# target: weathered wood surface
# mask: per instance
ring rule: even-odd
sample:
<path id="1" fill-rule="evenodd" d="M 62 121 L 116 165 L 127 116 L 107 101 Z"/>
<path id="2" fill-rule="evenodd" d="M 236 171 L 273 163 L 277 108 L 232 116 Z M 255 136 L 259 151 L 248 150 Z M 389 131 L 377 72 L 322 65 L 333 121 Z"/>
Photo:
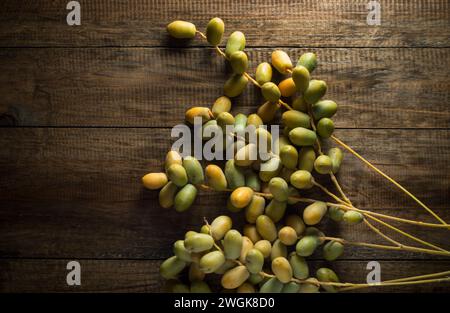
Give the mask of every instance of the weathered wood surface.
<path id="1" fill-rule="evenodd" d="M 450 140 L 449 131 L 450 5 L 447 0 L 381 0 L 382 26 L 367 26 L 367 0 L 314 1 L 310 0 L 284 1 L 245 1 L 81 0 L 82 27 L 66 26 L 67 0 L 3 0 L 0 4 L 0 205 L 0 292 L 85 291 L 118 291 L 153 292 L 162 291 L 163 282 L 157 272 L 161 259 L 170 255 L 172 242 L 182 237 L 186 230 L 200 227 L 204 216 L 211 220 L 219 214 L 228 214 L 225 205 L 227 195 L 202 193 L 192 210 L 182 214 L 160 208 L 157 202 L 157 193 L 143 190 L 139 178 L 147 172 L 160 170 L 164 155 L 170 147 L 170 127 L 182 122 L 186 108 L 197 105 L 210 105 L 222 92 L 222 86 L 230 70 L 221 58 L 200 39 L 179 42 L 168 38 L 165 25 L 176 18 L 190 20 L 203 30 L 212 14 L 224 18 L 227 36 L 236 29 L 246 34 L 251 73 L 259 62 L 268 61 L 273 48 L 282 47 L 295 59 L 304 51 L 315 51 L 321 63 L 314 75 L 330 83 L 327 97 L 337 101 L 341 106 L 335 118 L 338 136 L 409 189 L 446 220 L 450 222 Z M 339 177 L 352 200 L 361 208 L 412 219 L 435 222 L 426 212 L 347 153 Z M 381 261 L 383 279 L 430 273 L 449 269 L 449 258 L 348 247 L 342 259 L 332 264 L 344 281 L 364 281 L 367 261 Z M 325 233 L 359 241 L 383 243 L 363 225 L 355 227 L 340 226 L 330 222 L 323 226 Z M 400 227 L 445 248 L 450 249 L 447 232 L 395 223 Z M 233 112 L 253 113 L 262 100 L 257 89 L 249 85 L 246 93 L 235 100 Z M 79 259 L 83 268 L 82 287 L 73 289 L 66 286 L 67 261 Z M 449 292 L 449 284 L 363 290 L 365 291 L 410 291 Z M 319 252 L 313 256 L 314 268 L 323 263 Z M 237 213 L 235 227 L 242 226 L 242 213 Z M 321 192 L 312 192 L 309 196 L 319 197 Z M 396 239 L 402 238 L 389 232 Z"/>
<path id="2" fill-rule="evenodd" d="M 2 259 L 0 263 L 1 268 L 5 270 L 0 271 L 0 292 L 132 292 L 159 292 L 167 290 L 165 282 L 158 273 L 158 268 L 161 261 L 153 260 L 79 260 L 82 272 L 81 279 L 81 286 L 68 286 L 66 282 L 66 265 L 71 259 L 52 260 L 34 259 Z M 448 261 L 389 261 L 380 261 L 381 269 L 381 279 L 386 280 L 400 278 L 409 275 L 421 275 L 448 270 Z M 340 274 L 341 281 L 363 283 L 368 272 L 366 269 L 367 261 L 335 261 L 332 265 L 333 269 Z M 382 292 L 410 292 L 417 291 L 417 286 L 390 286 L 388 287 L 376 287 L 352 291 L 359 292 L 375 291 Z M 448 284 L 435 284 L 421 285 L 420 291 L 436 293 L 448 292 Z M 311 273 L 323 266 L 331 266 L 325 262 L 321 261 L 314 261 L 309 263 Z M 212 282 L 217 281 L 213 275 L 209 280 Z M 219 287 L 215 285 L 215 290 L 220 291 Z"/>
<path id="3" fill-rule="evenodd" d="M 51 128 L 5 128 L 0 133 L 0 146 L 7 148 L 0 151 L 0 222 L 2 233 L 0 240 L 0 255 L 11 257 L 65 257 L 76 256 L 86 258 L 156 258 L 167 257 L 171 252 L 171 243 L 182 236 L 187 229 L 200 227 L 204 216 L 211 220 L 219 214 L 226 214 L 226 194 L 219 195 L 203 192 L 192 209 L 182 214 L 160 208 L 157 202 L 157 192 L 143 190 L 139 180 L 142 175 L 151 171 L 160 171 L 164 156 L 171 146 L 169 129 Z M 449 199 L 449 145 L 442 144 L 449 136 L 449 130 L 339 130 L 336 134 L 389 173 L 436 210 L 445 220 L 450 220 Z M 433 218 L 347 153 L 339 177 L 355 204 L 363 208 L 412 219 L 434 222 Z M 354 228 L 327 223 L 325 230 L 331 235 L 337 235 L 357 241 L 380 242 L 371 232 L 362 225 Z M 350 259 L 373 258 L 429 258 L 429 256 L 409 253 L 400 253 L 350 248 L 345 257 Z M 403 229 L 411 231 L 438 244 L 448 247 L 448 238 L 445 231 L 435 231 L 414 226 L 402 225 Z M 238 221 L 242 218 L 242 213 L 234 215 Z M 320 192 L 316 192 L 314 197 L 324 197 Z"/>
<path id="4" fill-rule="evenodd" d="M 112 48 L 108 49 L 1 49 L 0 54 L 0 125 L 31 126 L 120 126 L 171 127 L 181 122 L 186 109 L 192 106 L 210 106 L 223 92 L 222 88 L 229 71 L 223 59 L 210 49 L 176 49 Z M 337 101 L 340 107 L 335 119 L 337 127 L 355 128 L 448 128 L 450 124 L 450 114 L 448 107 L 450 96 L 450 82 L 449 78 L 450 54 L 448 49 L 384 49 L 313 49 L 319 56 L 320 64 L 313 76 L 326 80 L 330 86 L 326 97 Z M 246 93 L 234 100 L 234 112 L 254 113 L 263 100 L 257 88 L 249 84 Z M 250 49 L 249 54 L 251 62 L 251 73 L 261 61 L 269 61 L 272 49 Z M 308 49 L 287 49 L 294 60 Z"/>
<path id="5" fill-rule="evenodd" d="M 158 129 L 85 128 L 81 129 L 51 128 L 3 128 L 0 133 L 0 156 L 1 172 L 0 179 L 2 192 L 0 196 L 1 201 L 69 201 L 76 200 L 99 201 L 132 201 L 149 198 L 149 193 L 143 193 L 140 181 L 141 176 L 149 171 L 162 171 L 164 158 L 172 143 L 169 129 Z M 449 136 L 449 130 L 376 130 L 353 129 L 336 131 L 336 135 L 407 187 L 432 207 L 446 209 L 449 198 L 449 161 L 450 147 L 447 143 Z M 391 209 L 412 208 L 416 207 L 415 203 L 404 197 L 380 177 L 347 152 L 339 176 L 351 197 L 361 205 L 365 207 Z"/>
<path id="6" fill-rule="evenodd" d="M 226 36 L 235 30 L 241 30 L 247 35 L 248 46 L 313 46 L 339 47 L 358 46 L 385 47 L 393 46 L 410 47 L 424 46 L 443 47 L 450 47 L 449 4 L 447 0 L 412 1 L 408 0 L 381 0 L 381 26 L 369 26 L 366 21 L 368 12 L 366 0 L 340 0 L 326 1 L 304 0 L 291 1 L 285 0 L 228 1 L 154 0 L 117 0 L 113 1 L 95 0 L 81 0 L 82 19 L 80 27 L 70 27 L 66 25 L 67 0 L 48 1 L 44 0 L 20 1 L 20 7 L 16 0 L 3 0 L 0 5 L 0 46 L 145 46 L 157 46 L 166 45 L 169 40 L 164 30 L 166 25 L 174 19 L 184 19 L 195 23 L 201 31 L 213 15 L 223 18 L 226 24 Z M 205 44 L 197 40 L 190 45 Z"/>

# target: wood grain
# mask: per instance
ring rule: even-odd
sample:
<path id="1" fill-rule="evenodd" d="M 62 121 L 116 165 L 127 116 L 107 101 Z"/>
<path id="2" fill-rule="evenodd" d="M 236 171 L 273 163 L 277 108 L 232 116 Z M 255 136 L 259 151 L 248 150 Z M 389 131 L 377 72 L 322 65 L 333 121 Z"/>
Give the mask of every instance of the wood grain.
<path id="1" fill-rule="evenodd" d="M 232 0 L 209 1 L 121 0 L 112 1 L 98 0 L 81 0 L 81 27 L 68 27 L 66 21 L 66 0 L 45 1 L 47 0 L 22 1 L 19 9 L 15 0 L 3 0 L 0 6 L 0 46 L 156 46 L 167 45 L 169 41 L 165 31 L 165 26 L 174 19 L 184 19 L 195 23 L 200 30 L 204 29 L 210 18 L 217 16 L 223 18 L 226 24 L 226 36 L 235 30 L 241 30 L 247 35 L 247 46 L 307 46 L 346 47 L 353 46 L 390 47 L 394 46 L 411 47 L 450 47 L 449 12 L 449 3 L 445 0 L 415 1 L 405 0 L 381 0 L 381 26 L 368 26 L 366 20 L 368 12 L 366 0 L 346 0 L 324 1 L 305 0 L 289 1 L 262 0 L 246 1 Z M 205 44 L 197 40 L 189 45 Z"/>
<path id="2" fill-rule="evenodd" d="M 210 220 L 220 214 L 229 214 L 225 208 L 227 194 L 201 193 L 192 209 L 182 214 L 160 208 L 157 202 L 157 192 L 143 190 L 139 179 L 147 172 L 161 170 L 162 161 L 171 144 L 170 128 L 182 122 L 185 110 L 192 106 L 210 106 L 222 92 L 223 84 L 231 69 L 203 40 L 180 41 L 169 38 L 164 27 L 174 19 L 190 20 L 202 31 L 212 15 L 222 17 L 226 24 L 225 37 L 237 29 L 246 34 L 251 73 L 259 62 L 269 61 L 271 50 L 281 46 L 295 60 L 305 51 L 317 52 L 320 64 L 313 76 L 327 81 L 329 86 L 327 97 L 336 100 L 341 108 L 335 118 L 338 136 L 409 189 L 446 220 L 450 222 L 450 112 L 448 108 L 450 97 L 450 3 L 446 0 L 411 1 L 407 0 L 381 0 L 381 26 L 367 26 L 367 0 L 340 0 L 330 1 L 296 0 L 209 1 L 163 0 L 81 0 L 82 26 L 69 28 L 66 23 L 66 0 L 40 0 L 28 1 L 2 0 L 0 6 L 0 201 L 0 292 L 161 292 L 164 284 L 157 271 L 161 260 L 171 255 L 171 244 L 189 229 L 199 229 L 204 216 Z M 347 153 L 339 177 L 352 201 L 362 208 L 405 218 L 435 222 L 426 212 Z M 443 257 L 355 248 L 347 246 L 343 257 L 332 265 L 344 281 L 364 281 L 367 261 L 381 261 L 383 280 L 449 270 L 450 261 Z M 328 235 L 340 236 L 351 240 L 385 243 L 362 225 L 351 227 L 328 222 L 319 226 Z M 257 89 L 249 85 L 245 94 L 234 100 L 233 112 L 253 113 L 263 101 Z M 448 232 L 395 224 L 449 250 Z M 413 292 L 450 292 L 450 284 L 369 289 L 362 291 Z M 67 261 L 76 259 L 82 263 L 82 287 L 70 288 L 65 283 Z M 313 269 L 326 265 L 319 250 L 310 259 Z M 237 229 L 242 227 L 242 213 L 232 214 Z M 322 197 L 319 191 L 304 194 L 311 197 Z M 303 206 L 295 206 L 290 212 L 301 212 Z M 323 176 L 320 181 L 332 188 Z"/>
<path id="3" fill-rule="evenodd" d="M 219 214 L 227 214 L 225 207 L 226 195 L 202 194 L 192 209 L 182 215 L 171 210 L 165 211 L 157 205 L 157 192 L 144 191 L 140 183 L 140 176 L 151 171 L 160 171 L 165 153 L 170 148 L 169 129 L 16 128 L 4 128 L 0 134 L 0 146 L 8 148 L 0 150 L 0 203 L 0 255 L 11 257 L 67 257 L 74 256 L 86 258 L 165 258 L 170 252 L 172 242 L 182 237 L 187 229 L 200 227 L 204 216 L 211 220 Z M 450 220 L 450 213 L 448 209 L 449 195 L 448 130 L 339 130 L 336 134 L 389 173 L 437 211 L 445 220 Z M 359 161 L 347 154 L 339 177 L 355 204 L 361 207 L 407 218 L 435 222 L 432 218 L 407 198 L 386 184 L 382 179 L 366 169 Z M 354 240 L 372 242 L 377 238 L 363 227 L 338 227 L 331 222 L 325 230 L 331 234 Z M 349 248 L 346 258 L 423 258 L 429 256 L 407 253 L 375 253 L 371 250 Z M 409 226 L 403 228 L 444 247 L 448 244 L 447 233 Z M 241 219 L 239 214 L 235 214 L 237 221 Z M 319 192 L 312 196 L 323 197 Z"/>
<path id="4" fill-rule="evenodd" d="M 28 201 L 64 201 L 68 200 L 123 201 L 147 199 L 149 194 L 142 193 L 140 178 L 147 172 L 162 170 L 165 154 L 171 149 L 170 129 L 107 129 L 25 128 L 4 128 L 0 133 L 0 146 L 7 148 L 0 150 L 0 185 L 2 189 L 1 200 Z M 449 200 L 449 162 L 450 146 L 448 142 L 449 130 L 368 130 L 337 130 L 336 135 L 403 184 L 432 207 L 445 209 Z M 339 176 L 351 197 L 364 207 L 394 209 L 416 207 L 415 203 L 404 197 L 380 177 L 371 171 L 349 153 L 345 153 L 345 158 Z"/>
<path id="5" fill-rule="evenodd" d="M 205 216 L 210 222 L 219 215 L 230 215 L 235 221 L 234 227 L 242 230 L 243 220 L 243 213 L 230 214 L 224 206 L 217 203 L 225 203 L 225 196 L 203 195 L 199 197 L 191 210 L 183 214 L 170 210 L 166 211 L 157 205 L 155 198 L 144 201 L 107 202 L 103 201 L 91 203 L 87 201 L 36 202 L 15 202 L 3 201 L 0 213 L 1 221 L 0 253 L 3 257 L 26 258 L 67 258 L 74 257 L 83 258 L 154 259 L 166 258 L 171 255 L 173 242 L 184 238 L 184 233 L 189 230 L 200 230 Z M 342 259 L 346 260 L 427 259 L 443 259 L 444 257 L 408 252 L 400 252 L 347 246 Z M 352 227 L 326 220 L 319 226 L 327 235 L 345 238 L 352 241 L 387 244 L 363 225 Z M 449 248 L 447 232 L 427 229 L 394 223 L 398 227 L 444 248 Z M 410 210 L 401 213 L 395 210 L 381 210 L 377 212 L 392 215 L 426 220 L 428 215 L 417 210 Z M 410 240 L 388 230 L 387 233 L 406 244 L 412 244 Z M 436 210 L 438 214 L 448 221 L 450 217 L 448 210 Z M 319 248 L 313 259 L 322 259 L 322 252 Z M 300 205 L 297 210 L 291 208 L 290 213 L 302 212 Z"/>
<path id="6" fill-rule="evenodd" d="M 71 259 L 63 260 L 41 259 L 8 259 L 0 261 L 1 268 L 6 270 L 0 271 L 0 292 L 159 292 L 166 291 L 167 286 L 158 273 L 160 261 L 148 260 L 79 260 L 81 267 L 81 286 L 67 286 L 66 281 L 66 265 Z M 408 276 L 429 274 L 447 270 L 450 264 L 448 261 L 381 261 L 381 280 L 388 280 Z M 364 282 L 368 272 L 366 269 L 367 261 L 336 261 L 331 265 L 342 281 L 351 282 Z M 372 291 L 385 292 L 411 292 L 416 291 L 438 293 L 449 292 L 450 283 L 428 284 L 419 286 L 387 287 L 373 287 L 369 289 L 361 289 L 362 292 Z M 322 266 L 331 266 L 324 262 L 309 262 L 311 272 Z M 213 275 L 208 280 L 217 281 Z M 220 287 L 216 286 L 214 290 L 219 291 Z"/>
<path id="7" fill-rule="evenodd" d="M 193 106 L 210 106 L 223 92 L 223 84 L 229 74 L 224 60 L 211 49 L 178 49 L 112 48 L 108 49 L 1 49 L 0 54 L 0 125 L 27 126 L 46 126 L 171 127 L 182 122 L 185 110 Z M 450 49 L 313 49 L 319 56 L 320 64 L 313 77 L 327 80 L 329 87 L 327 97 L 337 101 L 341 107 L 335 118 L 337 127 L 350 128 L 448 128 L 450 124 L 450 114 L 448 107 L 450 96 L 450 83 L 448 69 L 450 65 Z M 234 112 L 253 113 L 263 101 L 258 88 L 248 85 L 246 93 L 234 100 Z M 272 49 L 251 49 L 248 56 L 252 59 L 250 73 L 260 62 L 269 60 Z M 308 49 L 285 49 L 295 59 Z"/>

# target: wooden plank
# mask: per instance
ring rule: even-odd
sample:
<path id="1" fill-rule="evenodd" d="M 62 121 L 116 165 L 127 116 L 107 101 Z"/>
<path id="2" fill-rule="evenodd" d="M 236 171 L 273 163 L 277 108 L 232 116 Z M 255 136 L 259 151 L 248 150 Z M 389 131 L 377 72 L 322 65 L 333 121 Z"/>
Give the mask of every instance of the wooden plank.
<path id="1" fill-rule="evenodd" d="M 14 259 L 4 259 L 0 261 L 2 270 L 0 274 L 0 291 L 3 292 L 158 292 L 163 284 L 158 272 L 159 261 L 144 260 L 140 261 L 122 260 L 124 261 L 104 260 L 79 260 L 81 267 L 81 286 L 68 286 L 66 282 L 66 276 L 68 272 L 65 265 L 72 260 Z"/>
<path id="2" fill-rule="evenodd" d="M 75 257 L 83 258 L 156 259 L 168 257 L 172 252 L 172 246 L 175 241 L 184 238 L 184 233 L 189 230 L 199 231 L 205 217 L 210 221 L 221 214 L 229 215 L 234 219 L 234 228 L 242 230 L 243 214 L 232 214 L 225 208 L 226 196 L 203 195 L 196 200 L 195 207 L 185 213 L 177 213 L 173 210 L 164 210 L 158 206 L 155 198 L 143 201 L 106 202 L 102 201 L 91 203 L 87 201 L 64 201 L 59 203 L 49 202 L 18 202 L 2 201 L 0 212 L 1 221 L 0 253 L 3 257 L 24 258 L 66 258 Z M 352 241 L 384 244 L 388 244 L 363 225 L 348 226 L 325 219 L 318 227 L 330 236 L 339 237 Z M 439 259 L 446 258 L 411 252 L 402 252 L 347 246 L 342 259 L 349 260 L 360 259 L 375 260 L 398 259 Z M 421 238 L 448 249 L 449 245 L 447 231 L 416 227 L 395 223 L 394 225 Z M 376 212 L 397 216 L 426 220 L 427 214 L 411 209 L 404 213 L 397 210 L 380 210 Z M 412 241 L 391 231 L 386 231 L 393 238 L 410 245 Z M 450 217 L 448 210 L 435 210 L 438 214 L 448 221 Z M 322 249 L 318 249 L 313 258 L 322 259 Z M 302 206 L 290 209 L 291 213 L 302 212 Z M 414 243 L 415 247 L 421 245 Z"/>
<path id="3" fill-rule="evenodd" d="M 228 75 L 229 70 L 222 59 L 212 49 L 174 49 L 113 48 L 109 49 L 1 49 L 0 54 L 0 91 L 2 98 L 0 105 L 0 125 L 33 126 L 130 126 L 171 127 L 182 122 L 185 110 L 192 106 L 210 106 L 216 98 L 222 94 L 222 86 Z M 313 76 L 328 81 L 329 91 L 326 97 L 337 101 L 341 107 L 335 119 L 338 128 L 448 128 L 450 124 L 450 113 L 448 106 L 450 95 L 450 83 L 448 72 L 450 65 L 450 49 L 312 49 L 319 55 L 320 65 Z M 255 112 L 258 105 L 264 103 L 259 91 L 255 86 L 248 86 L 246 93 L 235 100 L 234 112 Z M 250 49 L 251 73 L 259 62 L 269 61 L 272 49 Z M 285 50 L 295 59 L 308 49 L 295 49 Z"/>
<path id="4" fill-rule="evenodd" d="M 153 171 L 161 171 L 165 155 L 169 151 L 172 142 L 169 129 L 118 129 L 4 128 L 0 133 L 0 146 L 5 148 L 0 150 L 0 185 L 2 189 L 1 200 L 22 201 L 67 201 L 77 200 L 100 201 L 122 201 L 148 199 L 149 194 L 142 192 L 140 179 L 143 174 Z M 449 201 L 449 168 L 448 157 L 450 153 L 449 130 L 336 130 L 336 135 L 403 184 L 432 207 L 446 209 Z M 417 206 L 392 187 L 379 176 L 371 171 L 349 153 L 345 153 L 345 158 L 339 176 L 351 197 L 358 203 L 365 207 L 390 209 L 409 208 Z"/>
<path id="5" fill-rule="evenodd" d="M 385 0 L 381 1 L 381 26 L 369 26 L 366 21 L 368 12 L 366 0 L 333 0 L 325 1 L 303 0 L 291 1 L 285 0 L 225 1 L 196 1 L 135 0 L 127 1 L 81 0 L 81 26 L 69 27 L 66 22 L 66 0 L 44 1 L 46 0 L 22 1 L 19 9 L 15 0 L 3 0 L 0 9 L 0 46 L 147 46 L 171 44 L 166 35 L 165 26 L 171 21 L 177 19 L 186 19 L 195 23 L 200 30 L 204 29 L 209 19 L 215 15 L 223 18 L 226 23 L 226 35 L 235 30 L 242 30 L 247 36 L 248 46 L 318 46 L 337 47 L 360 46 L 405 46 L 412 47 L 423 46 L 446 47 L 450 46 L 449 13 L 449 5 L 447 0 L 416 1 L 402 0 L 391 1 Z M 197 40 L 190 45 L 205 44 Z"/>
<path id="6" fill-rule="evenodd" d="M 0 274 L 0 292 L 4 293 L 19 292 L 165 292 L 167 284 L 159 275 L 158 270 L 161 261 L 145 260 L 79 260 L 81 267 L 81 286 L 67 286 L 66 281 L 66 265 L 71 259 L 63 260 L 41 259 L 2 259 L 0 263 L 2 270 Z M 391 261 L 380 262 L 381 268 L 381 279 L 386 280 L 409 276 L 423 275 L 448 270 L 450 264 L 449 261 Z M 365 282 L 365 278 L 368 272 L 366 268 L 367 262 L 361 261 L 335 261 L 331 266 L 340 276 L 341 281 L 350 282 Z M 409 286 L 375 287 L 368 289 L 362 289 L 358 292 L 424 292 L 441 293 L 450 291 L 450 283 L 436 283 L 423 285 Z M 310 270 L 313 274 L 318 267 L 331 265 L 323 262 L 310 262 Z M 211 285 L 216 285 L 214 290 L 218 292 L 221 288 L 217 286 L 217 276 L 213 275 L 207 278 Z"/>
<path id="7" fill-rule="evenodd" d="M 4 128 L 0 135 L 0 177 L 0 255 L 12 257 L 69 257 L 74 256 L 86 258 L 165 258 L 170 252 L 171 244 L 189 229 L 200 227 L 204 216 L 211 220 L 219 214 L 229 213 L 225 210 L 226 195 L 201 193 L 193 209 L 180 215 L 173 210 L 164 211 L 157 203 L 157 192 L 144 191 L 140 183 L 140 176 L 151 171 L 160 171 L 164 155 L 170 146 L 169 129 L 129 129 L 13 128 Z M 450 149 L 448 130 L 338 130 L 337 135 L 390 174 L 438 212 L 445 220 L 450 221 L 449 200 L 449 168 L 448 157 Z M 339 177 L 352 200 L 360 207 L 407 218 L 435 222 L 430 216 L 411 201 L 367 169 L 358 161 L 347 154 Z M 374 242 L 375 238 L 363 225 L 353 228 L 327 223 L 326 233 L 358 241 Z M 387 253 L 361 249 L 349 249 L 345 258 L 423 258 L 427 255 Z M 447 233 L 405 225 L 404 230 L 410 231 L 437 244 L 448 246 Z M 241 214 L 234 214 L 235 220 L 242 220 Z"/>

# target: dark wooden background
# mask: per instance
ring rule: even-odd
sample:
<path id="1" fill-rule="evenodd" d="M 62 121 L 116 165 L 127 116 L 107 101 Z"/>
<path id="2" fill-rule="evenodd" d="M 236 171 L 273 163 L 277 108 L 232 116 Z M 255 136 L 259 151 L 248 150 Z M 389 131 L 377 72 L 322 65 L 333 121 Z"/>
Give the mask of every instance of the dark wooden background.
<path id="1" fill-rule="evenodd" d="M 170 128 L 183 120 L 185 109 L 195 105 L 209 105 L 219 96 L 228 70 L 220 57 L 200 39 L 180 45 L 167 37 L 164 26 L 173 19 L 184 19 L 194 22 L 202 31 L 211 17 L 219 16 L 226 22 L 226 36 L 236 29 L 246 33 L 252 71 L 259 62 L 268 61 L 272 50 L 282 46 L 295 60 L 303 51 L 315 51 L 321 63 L 314 75 L 330 82 L 329 96 L 341 105 L 336 117 L 337 135 L 416 194 L 446 220 L 450 222 L 450 128 L 450 3 L 446 0 L 412 1 L 408 0 L 382 1 L 382 26 L 366 25 L 367 0 L 231 1 L 81 0 L 82 26 L 69 28 L 66 23 L 66 0 L 1 0 L 0 8 L 0 292 L 67 291 L 126 291 L 149 292 L 161 291 L 162 282 L 158 273 L 159 262 L 171 254 L 171 244 L 189 229 L 201 225 L 203 216 L 211 218 L 225 212 L 225 196 L 202 193 L 192 210 L 182 214 L 160 208 L 157 203 L 157 193 L 142 190 L 139 177 L 148 172 L 160 170 L 164 156 L 170 147 Z M 362 208 L 413 219 L 433 221 L 425 212 L 347 153 L 340 177 L 351 199 Z M 367 261 L 376 260 L 382 264 L 382 280 L 450 269 L 449 258 L 409 253 L 398 253 L 349 248 L 342 259 L 331 264 L 345 281 L 364 282 Z M 328 225 L 324 228 L 330 234 L 360 241 L 382 242 L 362 225 L 357 227 Z M 235 101 L 233 111 L 250 113 L 261 103 L 258 91 L 249 86 L 247 92 Z M 404 229 L 450 249 L 448 232 L 405 226 Z M 82 286 L 73 288 L 66 285 L 66 263 L 78 259 L 82 268 Z M 371 290 L 450 292 L 447 284 Z M 314 269 L 324 263 L 318 259 L 311 262 Z"/>

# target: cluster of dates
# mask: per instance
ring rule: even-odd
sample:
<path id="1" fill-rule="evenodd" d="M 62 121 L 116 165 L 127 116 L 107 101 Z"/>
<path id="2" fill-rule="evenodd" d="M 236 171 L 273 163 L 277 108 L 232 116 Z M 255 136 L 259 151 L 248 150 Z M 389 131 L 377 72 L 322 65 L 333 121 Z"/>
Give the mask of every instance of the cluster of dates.
<path id="1" fill-rule="evenodd" d="M 255 223 L 247 225 L 244 229 L 243 234 L 232 228 L 232 219 L 227 216 L 220 216 L 213 220 L 211 225 L 207 224 L 202 227 L 199 232 L 189 231 L 185 234 L 184 240 L 179 240 L 174 243 L 173 249 L 174 255 L 162 263 L 160 270 L 163 277 L 167 279 L 177 278 L 184 269 L 188 267 L 188 278 L 190 286 L 177 280 L 172 284 L 173 292 L 210 292 L 210 288 L 204 279 L 207 274 L 223 275 L 220 280 L 222 287 L 226 290 L 234 290 L 238 292 L 270 292 L 298 292 L 309 293 L 319 291 L 320 282 L 340 282 L 337 276 L 330 268 L 319 268 L 316 273 L 317 278 L 311 277 L 309 267 L 304 257 L 311 255 L 317 247 L 324 243 L 322 232 L 314 227 L 307 227 L 298 215 L 289 215 L 285 218 L 284 225 L 278 231 L 274 222 L 266 215 L 260 215 L 255 219 L 254 212 L 246 211 L 247 219 Z M 323 246 L 323 255 L 328 260 L 335 260 L 343 251 L 343 245 L 336 242 L 330 241 Z M 260 206 L 261 200 L 255 197 L 252 201 L 254 207 Z M 323 286 L 329 291 L 335 291 L 334 286 Z M 271 268 L 265 268 L 269 263 Z"/>
<path id="2" fill-rule="evenodd" d="M 340 282 L 337 276 L 330 268 L 321 268 L 312 276 L 305 258 L 310 256 L 322 245 L 323 257 L 329 262 L 338 258 L 344 251 L 343 242 L 329 239 L 316 226 L 327 216 L 336 221 L 342 221 L 352 225 L 363 221 L 363 214 L 353 210 L 344 210 L 321 201 L 316 201 L 306 206 L 300 214 L 286 215 L 287 206 L 297 204 L 301 198 L 301 191 L 316 186 L 313 175 L 336 174 L 341 166 L 343 154 L 339 148 L 331 148 L 325 155 L 320 149 L 319 141 L 330 137 L 335 129 L 331 117 L 337 112 L 337 104 L 331 100 L 322 100 L 327 90 L 325 81 L 311 79 L 311 74 L 317 66 L 317 56 L 313 53 L 302 54 L 295 68 L 285 51 L 277 50 L 272 53 L 271 64 L 265 62 L 258 65 L 254 79 L 246 72 L 248 68 L 248 58 L 245 52 L 245 35 L 236 31 L 229 36 L 224 53 L 218 48 L 224 32 L 224 25 L 222 19 L 214 18 L 208 24 L 205 37 L 209 43 L 216 47 L 231 64 L 234 74 L 225 82 L 224 94 L 215 101 L 212 107 L 194 107 L 187 110 L 185 118 L 190 125 L 197 120 L 201 120 L 203 141 L 209 140 L 214 133 L 233 140 L 224 140 L 214 149 L 224 151 L 231 148 L 234 157 L 226 161 L 223 170 L 219 165 L 209 164 L 204 169 L 199 161 L 191 156 L 182 157 L 177 151 L 171 151 L 166 155 L 165 172 L 148 174 L 143 177 L 143 185 L 150 190 L 160 189 L 159 202 L 163 208 L 173 207 L 180 213 L 193 205 L 199 189 L 230 192 L 227 208 L 233 212 L 244 211 L 247 223 L 242 232 L 232 228 L 232 220 L 227 216 L 219 216 L 210 224 L 204 225 L 199 232 L 188 231 L 184 239 L 176 241 L 173 249 L 174 255 L 161 264 L 161 274 L 164 278 L 178 281 L 172 285 L 175 292 L 207 292 L 211 290 L 204 280 L 206 274 L 222 275 L 221 284 L 224 289 L 244 292 L 317 292 L 321 286 L 327 291 L 337 291 L 336 287 L 326 283 Z M 231 114 L 231 98 L 241 95 L 250 80 L 260 88 L 266 102 L 253 115 Z M 168 25 L 168 33 L 176 38 L 193 38 L 198 32 L 194 24 L 183 21 L 175 21 Z M 275 139 L 265 125 L 273 120 L 283 105 L 289 109 L 281 114 L 282 135 Z M 283 79 L 277 84 L 272 81 L 272 68 L 289 77 Z M 178 280 L 184 269 L 188 269 L 189 286 Z M 260 145 L 263 141 L 266 149 L 262 154 Z M 256 142 L 249 142 L 249 137 L 256 138 Z"/>

